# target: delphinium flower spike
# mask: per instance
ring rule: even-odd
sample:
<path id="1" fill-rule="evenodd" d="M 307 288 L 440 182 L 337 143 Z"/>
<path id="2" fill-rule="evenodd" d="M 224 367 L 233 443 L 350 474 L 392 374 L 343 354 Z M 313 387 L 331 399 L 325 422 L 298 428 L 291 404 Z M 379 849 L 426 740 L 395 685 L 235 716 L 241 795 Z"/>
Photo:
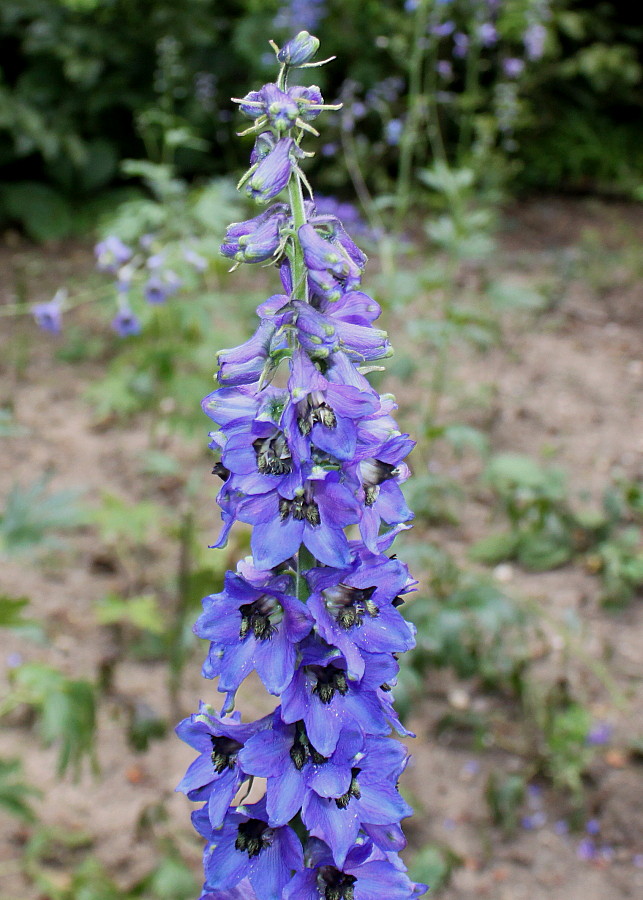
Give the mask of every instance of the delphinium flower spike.
<path id="1" fill-rule="evenodd" d="M 411 517 L 399 486 L 410 474 L 404 460 L 414 445 L 394 421 L 395 399 L 377 394 L 364 375 L 370 363 L 391 355 L 387 335 L 373 325 L 381 309 L 360 287 L 366 259 L 335 215 L 317 209 L 301 167 L 312 120 L 329 107 L 316 86 L 290 86 L 291 71 L 312 66 L 320 41 L 303 31 L 281 48 L 273 44 L 280 67 L 277 80 L 235 102 L 252 123 L 255 145 L 240 187 L 258 203 L 273 203 L 253 219 L 230 225 L 221 249 L 235 263 L 273 263 L 281 276 L 278 291 L 257 307 L 258 329 L 242 346 L 219 351 L 218 388 L 203 400 L 203 409 L 216 426 L 209 443 L 217 458 L 212 472 L 223 481 L 218 497 L 223 527 L 215 546 L 222 548 L 235 521 L 252 525 L 251 554 L 226 574 L 222 591 L 206 597 L 194 631 L 211 643 L 203 671 L 225 696 L 219 712 L 207 703 L 178 726 L 178 735 L 200 753 L 177 788 L 202 805 L 193 815 L 194 826 L 205 839 L 203 900 L 408 900 L 424 893 L 427 886 L 411 882 L 397 853 L 405 844 L 400 822 L 412 812 L 396 788 L 409 756 L 389 734 L 407 734 L 392 709 L 391 690 L 396 681 L 399 655 L 414 646 L 414 630 L 398 609 L 415 584 L 406 566 L 387 550 Z M 279 701 L 273 713 L 247 724 L 234 709 L 238 688 L 252 670 Z M 265 779 L 265 795 L 255 802 L 245 802 L 254 777 Z"/>

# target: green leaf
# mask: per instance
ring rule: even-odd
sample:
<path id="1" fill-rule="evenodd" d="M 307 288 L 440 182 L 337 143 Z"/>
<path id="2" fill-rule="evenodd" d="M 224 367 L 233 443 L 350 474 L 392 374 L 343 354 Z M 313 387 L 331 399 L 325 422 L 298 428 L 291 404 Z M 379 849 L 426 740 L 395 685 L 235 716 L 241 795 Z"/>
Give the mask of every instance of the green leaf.
<path id="1" fill-rule="evenodd" d="M 28 663 L 14 669 L 11 674 L 12 684 L 21 701 L 33 707 L 40 716 L 39 726 L 44 745 L 59 744 L 58 774 L 62 775 L 71 765 L 77 774 L 84 755 L 94 759 L 94 742 L 96 722 L 95 686 L 84 680 L 72 680 L 67 678 L 58 670 L 40 663 Z"/>
<path id="2" fill-rule="evenodd" d="M 573 554 L 572 547 L 563 540 L 541 533 L 521 535 L 517 552 L 518 561 L 526 568 L 535 571 L 545 571 L 557 568 L 569 562 Z"/>
<path id="3" fill-rule="evenodd" d="M 22 764 L 18 758 L 0 758 L 0 807 L 13 816 L 27 822 L 36 822 L 36 817 L 29 803 L 29 797 L 36 797 L 41 796 L 41 792 L 35 788 L 16 780 L 21 773 Z"/>
<path id="4" fill-rule="evenodd" d="M 491 459 L 485 470 L 485 479 L 497 490 L 502 494 L 521 487 L 536 490 L 544 490 L 556 496 L 564 496 L 564 477 L 561 471 L 556 469 L 550 469 L 546 470 L 528 456 L 517 454 L 508 453 L 497 455 Z"/>
<path id="5" fill-rule="evenodd" d="M 413 858 L 409 867 L 409 876 L 413 881 L 427 884 L 432 891 L 444 886 L 448 881 L 452 866 L 448 857 L 439 847 L 433 844 L 428 844 L 419 851 Z"/>
<path id="6" fill-rule="evenodd" d="M 2 204 L 9 216 L 22 224 L 30 238 L 39 242 L 63 238 L 73 232 L 73 215 L 69 204 L 62 195 L 49 186 L 35 182 L 18 182 L 13 184 L 3 186 L 1 192 Z"/>
<path id="7" fill-rule="evenodd" d="M 495 565 L 504 561 L 513 559 L 517 551 L 520 539 L 518 534 L 511 532 L 501 532 L 489 535 L 477 541 L 469 548 L 468 555 L 473 561 L 489 565 Z"/>
<path id="8" fill-rule="evenodd" d="M 155 596 L 150 594 L 124 599 L 115 594 L 109 594 L 96 607 L 98 622 L 103 625 L 120 624 L 126 623 L 158 635 L 163 635 L 165 624 Z"/>
<path id="9" fill-rule="evenodd" d="M 26 488 L 14 483 L 8 495 L 3 512 L 0 516 L 0 551 L 9 554 L 27 552 L 42 544 L 56 543 L 51 532 L 73 529 L 87 522 L 88 512 L 75 503 L 81 493 L 78 489 L 47 493 L 48 477 L 44 476 Z"/>
<path id="10" fill-rule="evenodd" d="M 493 772 L 489 777 L 485 791 L 485 795 L 494 824 L 498 825 L 508 834 L 512 833 L 517 828 L 519 811 L 525 796 L 525 786 L 523 778 L 518 775 L 503 775 Z"/>

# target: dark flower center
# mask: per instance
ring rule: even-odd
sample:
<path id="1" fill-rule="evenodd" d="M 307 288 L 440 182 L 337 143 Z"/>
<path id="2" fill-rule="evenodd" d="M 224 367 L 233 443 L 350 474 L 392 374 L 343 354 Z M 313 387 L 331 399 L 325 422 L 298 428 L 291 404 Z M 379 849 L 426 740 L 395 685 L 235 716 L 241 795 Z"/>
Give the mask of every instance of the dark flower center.
<path id="1" fill-rule="evenodd" d="M 333 866 L 323 866 L 319 868 L 318 877 L 318 885 L 320 889 L 324 891 L 324 900 L 354 900 L 354 890 L 353 886 L 357 880 L 356 877 L 342 872 Z"/>
<path id="2" fill-rule="evenodd" d="M 347 792 L 334 800 L 338 808 L 343 809 L 347 808 L 352 797 L 360 800 L 361 794 L 357 779 L 357 777 L 362 770 L 358 768 L 351 768 L 351 781 Z"/>
<path id="3" fill-rule="evenodd" d="M 324 667 L 315 665 L 308 666 L 307 670 L 313 673 L 316 678 L 316 683 L 312 692 L 315 693 L 323 704 L 329 704 L 332 700 L 336 691 L 344 696 L 348 691 L 348 686 L 345 671 L 332 664 Z"/>
<path id="4" fill-rule="evenodd" d="M 270 639 L 277 630 L 276 626 L 272 624 L 270 616 L 282 610 L 275 598 L 268 595 L 263 595 L 256 600 L 238 607 L 241 614 L 241 623 L 239 636 L 242 640 L 252 631 L 256 639 L 262 641 Z"/>
<path id="5" fill-rule="evenodd" d="M 237 753 L 243 747 L 243 743 L 241 743 L 232 738 L 225 736 L 216 736 L 212 735 L 211 740 L 213 749 L 211 755 L 212 764 L 216 772 L 220 774 L 227 768 L 234 768 Z"/>
<path id="6" fill-rule="evenodd" d="M 290 514 L 296 520 L 302 520 L 306 521 L 313 526 L 318 526 L 321 521 L 318 504 L 313 501 L 307 501 L 304 496 L 299 496 L 292 500 L 280 498 L 279 505 L 279 510 L 280 518 L 283 522 Z"/>
<path id="7" fill-rule="evenodd" d="M 304 722 L 300 720 L 296 724 L 296 729 L 294 739 L 290 751 L 290 756 L 292 761 L 296 768 L 300 771 L 308 760 L 318 765 L 326 763 L 328 759 L 320 754 L 310 743 L 306 731 Z"/>
<path id="8" fill-rule="evenodd" d="M 361 463 L 360 468 L 362 480 L 362 484 L 365 494 L 365 505 L 372 506 L 379 495 L 379 485 L 382 483 L 395 477 L 399 472 L 397 467 L 376 459 L 369 459 Z"/>
<path id="9" fill-rule="evenodd" d="M 358 588 L 341 583 L 323 592 L 326 606 L 342 628 L 347 630 L 354 626 L 362 626 L 365 614 L 375 619 L 379 613 L 379 608 L 370 599 L 377 587 Z"/>
<path id="10" fill-rule="evenodd" d="M 262 850 L 269 846 L 272 842 L 274 831 L 264 821 L 257 819 L 250 819 L 246 822 L 238 825 L 238 835 L 235 842 L 235 848 L 242 852 L 246 852 L 250 858 L 254 857 L 260 854 Z"/>
<path id="11" fill-rule="evenodd" d="M 293 468 L 291 455 L 283 432 L 278 432 L 275 436 L 265 439 L 259 438 L 252 443 L 256 454 L 258 471 L 262 474 L 279 475 L 289 474 Z"/>
<path id="12" fill-rule="evenodd" d="M 307 436 L 311 431 L 315 423 L 319 423 L 328 428 L 336 428 L 337 424 L 337 419 L 334 411 L 322 398 L 316 399 L 312 395 L 308 397 L 306 409 L 298 419 L 298 426 L 302 435 Z"/>

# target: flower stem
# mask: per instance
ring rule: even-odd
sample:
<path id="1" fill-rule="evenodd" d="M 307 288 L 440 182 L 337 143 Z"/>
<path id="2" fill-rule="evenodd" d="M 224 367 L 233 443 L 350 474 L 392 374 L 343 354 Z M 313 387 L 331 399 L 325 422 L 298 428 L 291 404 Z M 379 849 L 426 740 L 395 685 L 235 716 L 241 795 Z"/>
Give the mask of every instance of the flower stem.
<path id="1" fill-rule="evenodd" d="M 292 270 L 293 292 L 297 295 L 297 299 L 308 302 L 308 293 L 307 272 L 304 260 L 303 251 L 298 236 L 298 229 L 307 222 L 306 217 L 301 179 L 297 171 L 294 171 L 291 176 L 288 187 L 291 208 L 295 233 L 292 243 L 291 262 Z"/>

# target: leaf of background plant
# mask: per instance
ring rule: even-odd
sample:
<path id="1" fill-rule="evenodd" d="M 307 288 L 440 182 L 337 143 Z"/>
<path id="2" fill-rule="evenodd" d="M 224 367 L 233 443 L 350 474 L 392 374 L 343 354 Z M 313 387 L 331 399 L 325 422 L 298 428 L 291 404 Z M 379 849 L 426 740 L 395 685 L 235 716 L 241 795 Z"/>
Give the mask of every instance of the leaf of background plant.
<path id="1" fill-rule="evenodd" d="M 413 858 L 409 867 L 409 876 L 414 881 L 427 884 L 432 891 L 444 886 L 448 881 L 452 866 L 446 856 L 440 848 L 433 844 L 427 844 Z"/>
<path id="2" fill-rule="evenodd" d="M 21 773 L 21 761 L 17 758 L 0 758 L 0 807 L 4 808 L 9 814 L 24 821 L 34 822 L 37 818 L 30 805 L 28 799 L 30 795 L 34 797 L 41 796 L 41 792 L 34 787 L 16 780 Z"/>
<path id="3" fill-rule="evenodd" d="M 124 599 L 116 594 L 109 594 L 96 605 L 96 614 L 98 622 L 103 625 L 128 623 L 140 629 L 145 630 L 157 635 L 163 634 L 165 626 L 163 615 L 160 610 L 155 596 L 150 594 Z"/>
<path id="4" fill-rule="evenodd" d="M 12 686 L 21 702 L 33 707 L 40 717 L 39 726 L 43 741 L 47 746 L 57 741 L 59 745 L 58 772 L 61 776 L 71 765 L 77 774 L 83 757 L 88 756 L 94 762 L 94 742 L 96 723 L 95 687 L 87 681 L 67 679 L 59 670 L 41 663 L 27 663 L 12 670 L 11 677 Z"/>
<path id="5" fill-rule="evenodd" d="M 501 562 L 513 559 L 517 551 L 520 539 L 519 535 L 512 532 L 501 532 L 491 534 L 475 542 L 468 550 L 468 555 L 473 561 L 488 565 L 495 565 Z"/>
<path id="6" fill-rule="evenodd" d="M 46 475 L 25 488 L 18 484 L 13 485 L 6 500 L 4 510 L 0 517 L 0 551 L 8 554 L 27 552 L 40 545 L 55 543 L 55 538 L 51 532 L 73 529 L 87 523 L 89 518 L 88 511 L 76 503 L 82 492 L 77 489 L 48 493 L 47 487 L 49 479 Z"/>

